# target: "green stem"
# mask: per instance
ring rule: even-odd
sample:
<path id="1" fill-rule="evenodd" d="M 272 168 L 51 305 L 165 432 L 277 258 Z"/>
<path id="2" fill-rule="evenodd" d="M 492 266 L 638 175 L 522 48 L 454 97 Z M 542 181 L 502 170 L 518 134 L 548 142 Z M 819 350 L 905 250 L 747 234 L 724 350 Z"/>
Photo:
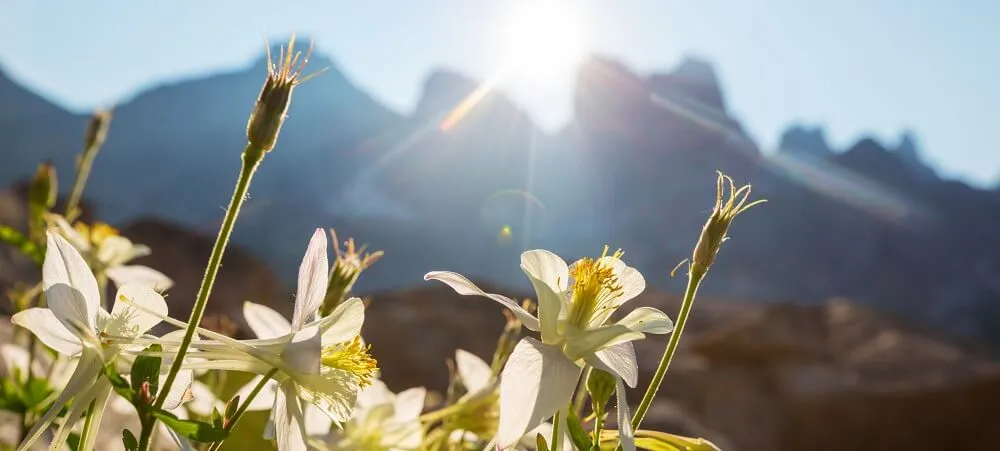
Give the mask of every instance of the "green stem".
<path id="1" fill-rule="evenodd" d="M 705 275 L 705 270 L 696 270 L 692 268 L 689 272 L 689 279 L 675 327 L 671 335 L 667 346 L 655 373 L 632 419 L 633 430 L 637 430 L 656 395 L 672 359 L 676 351 L 688 317 L 692 308 L 697 291 L 701 282 Z"/>
<path id="2" fill-rule="evenodd" d="M 90 432 L 91 434 L 92 428 L 93 419 L 95 412 L 96 404 L 97 400 L 92 401 L 88 409 L 88 413 L 86 415 L 81 437 L 79 443 L 82 444 L 88 443 L 89 437 Z"/>
<path id="3" fill-rule="evenodd" d="M 77 209 L 89 176 L 94 158 L 98 152 L 99 146 L 95 146 L 84 149 L 77 170 L 72 190 L 66 206 L 65 214 L 67 221 L 71 222 L 78 216 Z"/>
<path id="4" fill-rule="evenodd" d="M 595 421 L 593 432 L 593 443 L 599 450 L 599 445 L 601 438 L 601 432 L 604 426 L 604 422 L 605 412 L 603 412 L 604 406 L 598 406 L 596 402 L 593 405 Z"/>
<path id="5" fill-rule="evenodd" d="M 561 426 L 563 413 L 564 412 L 560 411 L 555 414 L 553 421 L 553 426 L 551 442 L 549 449 L 555 451 L 561 450 L 561 441 L 562 435 Z"/>
<path id="6" fill-rule="evenodd" d="M 241 207 L 246 197 L 254 174 L 264 155 L 264 150 L 249 143 L 242 156 L 242 165 L 240 175 L 235 187 L 231 200 L 212 251 L 195 303 L 193 307 L 183 339 L 178 349 L 166 379 L 160 390 L 163 394 L 168 392 L 175 380 L 182 366 L 187 352 L 202 318 L 226 248 Z M 157 397 L 155 407 L 160 408 L 167 397 Z"/>
<path id="7" fill-rule="evenodd" d="M 151 415 L 141 420 L 141 430 L 138 442 L 138 451 L 148 451 L 150 448 L 152 433 L 155 428 L 156 421 Z"/>
<path id="8" fill-rule="evenodd" d="M 273 368 L 265 374 L 255 387 L 251 391 L 245 400 L 244 399 L 231 419 L 227 419 L 227 423 L 224 428 L 227 431 L 231 431 L 247 410 L 250 404 L 254 399 L 266 385 L 268 381 L 272 379 L 277 373 L 279 369 Z M 220 449 L 224 441 L 220 441 L 212 444 L 208 449 L 208 451 L 214 451 Z"/>
<path id="9" fill-rule="evenodd" d="M 587 365 L 580 380 L 573 403 L 573 411 L 577 417 L 581 417 L 581 413 L 587 396 L 587 386 L 588 380 L 593 369 L 593 366 Z"/>

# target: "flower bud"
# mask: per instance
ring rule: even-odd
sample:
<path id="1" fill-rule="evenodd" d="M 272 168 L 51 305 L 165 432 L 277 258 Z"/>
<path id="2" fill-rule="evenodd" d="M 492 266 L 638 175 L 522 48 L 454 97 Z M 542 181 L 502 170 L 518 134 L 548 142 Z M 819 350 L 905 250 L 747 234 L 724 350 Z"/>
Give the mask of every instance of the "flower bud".
<path id="1" fill-rule="evenodd" d="M 98 110 L 93 113 L 89 122 L 85 135 L 84 146 L 85 152 L 95 152 L 104 143 L 107 133 L 112 115 L 111 110 Z"/>
<path id="2" fill-rule="evenodd" d="M 611 398 L 615 391 L 616 387 L 616 382 L 614 376 L 604 371 L 594 368 L 591 372 L 587 380 L 587 389 L 590 395 L 592 401 L 593 411 L 598 415 L 602 415 L 606 412 L 605 407 L 607 403 Z"/>
<path id="3" fill-rule="evenodd" d="M 249 143 L 253 146 L 265 152 L 272 150 L 276 142 L 282 125 L 289 107 L 294 88 L 305 80 L 301 77 L 301 73 L 307 63 L 311 49 L 303 56 L 301 52 L 296 52 L 294 48 L 295 39 L 292 35 L 286 50 L 283 46 L 275 63 L 272 59 L 269 47 L 267 58 L 268 71 L 266 79 L 247 124 L 247 135 Z"/>
<path id="4" fill-rule="evenodd" d="M 716 202 L 712 212 L 704 226 L 694 250 L 691 262 L 691 271 L 695 274 L 704 274 L 715 261 L 716 255 L 727 235 L 729 228 L 735 217 L 755 205 L 765 202 L 765 200 L 759 200 L 747 203 L 751 190 L 751 185 L 746 185 L 736 190 L 733 179 L 718 171 Z M 725 186 L 728 182 L 728 196 L 725 195 Z"/>
<path id="5" fill-rule="evenodd" d="M 46 161 L 39 165 L 37 172 L 31 183 L 29 190 L 29 200 L 30 204 L 47 210 L 52 208 L 55 204 L 57 192 L 57 180 L 55 168 L 50 162 Z"/>
<path id="6" fill-rule="evenodd" d="M 371 253 L 365 253 L 366 246 L 356 247 L 353 238 L 349 238 L 345 243 L 345 247 L 342 251 L 335 230 L 330 230 L 336 256 L 333 266 L 330 271 L 328 288 L 320 312 L 321 316 L 325 316 L 331 313 L 347 296 L 361 273 L 369 267 L 383 255 L 382 250 Z"/>

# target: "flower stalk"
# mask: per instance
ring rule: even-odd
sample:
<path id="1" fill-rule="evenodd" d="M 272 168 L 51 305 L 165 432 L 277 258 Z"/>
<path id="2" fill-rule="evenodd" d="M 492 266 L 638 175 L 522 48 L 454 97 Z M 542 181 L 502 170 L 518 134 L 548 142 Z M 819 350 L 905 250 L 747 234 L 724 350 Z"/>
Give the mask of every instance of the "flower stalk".
<path id="1" fill-rule="evenodd" d="M 78 157 L 75 181 L 66 207 L 65 215 L 70 222 L 79 217 L 79 204 L 90 173 L 93 162 L 105 140 L 112 115 L 110 110 L 98 110 L 92 115 L 85 135 L 83 152 Z"/>

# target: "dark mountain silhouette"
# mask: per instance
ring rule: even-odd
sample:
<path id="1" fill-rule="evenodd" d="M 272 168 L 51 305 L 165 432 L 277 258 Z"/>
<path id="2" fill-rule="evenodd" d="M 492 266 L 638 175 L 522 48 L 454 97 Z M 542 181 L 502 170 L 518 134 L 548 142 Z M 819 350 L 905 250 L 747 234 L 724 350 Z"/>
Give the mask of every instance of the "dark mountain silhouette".
<path id="1" fill-rule="evenodd" d="M 628 261 L 642 269 L 651 283 L 678 292 L 684 281 L 668 279 L 669 270 L 689 254 L 714 197 L 714 172 L 719 169 L 754 185 L 754 194 L 770 201 L 740 218 L 703 290 L 749 300 L 819 303 L 833 296 L 845 296 L 983 340 L 1000 321 L 1000 246 L 993 246 L 1000 223 L 1000 194 L 939 177 L 921 158 L 916 138 L 909 132 L 891 146 L 866 137 L 847 149 L 830 149 L 820 128 L 796 124 L 783 135 L 780 152 L 762 153 L 727 109 L 723 92 L 711 65 L 695 58 L 683 62 L 673 72 L 641 76 L 611 59 L 594 57 L 582 65 L 576 80 L 574 120 L 556 134 L 538 129 L 522 109 L 499 92 L 481 89 L 481 82 L 450 71 L 435 71 L 425 80 L 423 96 L 411 114 L 392 112 L 346 79 L 333 62 L 316 57 L 311 67 L 331 69 L 299 88 L 277 147 L 266 159 L 256 179 L 234 240 L 270 263 L 287 280 L 294 276 L 304 241 L 313 227 L 327 225 L 388 253 L 359 283 L 363 291 L 415 284 L 428 269 L 452 269 L 514 287 L 527 284 L 516 265 L 518 252 L 527 247 L 546 247 L 570 257 L 596 253 L 604 243 L 625 249 Z M 201 234 L 213 236 L 237 173 L 246 119 L 263 78 L 264 67 L 261 59 L 246 69 L 149 89 L 116 108 L 107 144 L 96 162 L 88 192 L 99 218 L 123 225 L 139 217 L 166 217 Z M 67 187 L 86 118 L 66 112 L 0 76 L 0 135 L 4 136 L 0 182 L 7 185 L 30 176 L 40 159 L 54 160 Z M 478 99 L 463 116 L 456 114 L 469 99 Z"/>

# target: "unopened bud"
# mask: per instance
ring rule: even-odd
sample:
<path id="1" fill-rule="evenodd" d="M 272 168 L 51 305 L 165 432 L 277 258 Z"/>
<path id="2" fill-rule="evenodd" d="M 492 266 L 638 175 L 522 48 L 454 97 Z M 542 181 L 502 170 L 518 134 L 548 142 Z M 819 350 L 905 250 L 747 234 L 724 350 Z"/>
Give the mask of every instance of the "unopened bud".
<path id="1" fill-rule="evenodd" d="M 311 53 L 311 49 L 304 55 L 294 49 L 295 39 L 292 35 L 287 48 L 281 48 L 277 61 L 272 60 L 272 56 L 268 47 L 267 59 L 268 71 L 267 76 L 247 125 L 247 137 L 251 145 L 265 152 L 272 150 L 275 145 L 289 106 L 294 88 L 305 80 L 301 75 Z"/>
<path id="2" fill-rule="evenodd" d="M 93 113 L 89 122 L 85 135 L 85 143 L 84 147 L 86 153 L 99 148 L 104 143 L 112 116 L 111 110 L 98 110 Z"/>
<path id="3" fill-rule="evenodd" d="M 723 242 L 727 237 L 728 230 L 735 217 L 755 205 L 765 202 L 765 200 L 759 200 L 747 203 L 751 190 L 751 185 L 746 185 L 736 189 L 733 180 L 719 171 L 717 181 L 717 193 L 716 202 L 712 212 L 704 226 L 693 253 L 691 264 L 691 271 L 695 274 L 704 274 L 715 261 L 716 256 Z M 727 183 L 729 188 L 727 196 L 725 190 Z"/>
<path id="4" fill-rule="evenodd" d="M 57 181 L 55 167 L 47 161 L 40 164 L 29 189 L 29 200 L 32 205 L 38 207 L 45 209 L 51 209 L 55 204 L 57 192 Z"/>
<path id="5" fill-rule="evenodd" d="M 606 412 L 605 407 L 608 402 L 615 391 L 616 387 L 615 376 L 601 370 L 594 368 L 591 372 L 587 380 L 587 389 L 590 394 L 593 410 L 596 414 L 601 415 Z"/>
<path id="6" fill-rule="evenodd" d="M 329 314 L 347 297 L 361 273 L 369 267 L 383 255 L 382 250 L 365 254 L 366 246 L 356 247 L 353 237 L 344 242 L 346 248 L 342 250 L 335 231 L 330 230 L 335 253 L 335 261 L 330 271 L 328 288 L 320 311 L 321 317 Z"/>

